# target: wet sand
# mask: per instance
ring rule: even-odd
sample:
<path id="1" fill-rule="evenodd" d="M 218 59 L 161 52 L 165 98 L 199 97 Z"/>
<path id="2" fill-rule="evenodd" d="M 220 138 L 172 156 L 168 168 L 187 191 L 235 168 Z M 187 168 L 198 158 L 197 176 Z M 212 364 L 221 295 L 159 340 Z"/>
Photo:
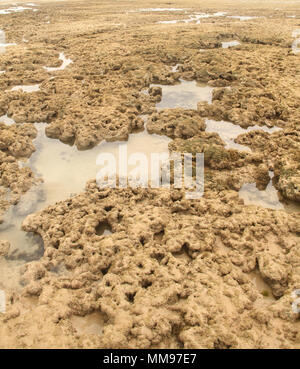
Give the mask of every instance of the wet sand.
<path id="1" fill-rule="evenodd" d="M 224 1 L 218 0 L 208 2 L 180 1 L 167 5 L 158 1 L 110 2 L 55 1 L 51 2 L 38 0 L 35 5 L 0 3 L 0 348 L 300 348 L 299 314 L 293 313 L 291 292 L 300 288 L 299 262 L 300 208 L 300 133 L 299 126 L 300 112 L 298 36 L 300 9 L 297 3 Z M 203 153 L 205 160 L 205 188 L 203 198 L 188 201 L 182 188 L 101 188 L 96 180 L 99 169 L 99 153 L 112 153 L 118 161 L 119 147 L 127 144 L 128 154 L 143 153 L 148 160 L 152 153 Z"/>

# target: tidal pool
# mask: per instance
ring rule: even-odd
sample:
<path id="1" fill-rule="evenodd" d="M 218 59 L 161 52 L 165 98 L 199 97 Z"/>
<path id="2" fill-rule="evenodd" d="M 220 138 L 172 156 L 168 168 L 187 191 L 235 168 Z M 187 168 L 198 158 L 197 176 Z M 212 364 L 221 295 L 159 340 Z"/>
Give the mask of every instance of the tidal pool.
<path id="1" fill-rule="evenodd" d="M 15 121 L 11 118 L 8 117 L 7 114 L 0 117 L 0 122 L 2 122 L 6 124 L 7 125 L 11 125 L 15 123 Z"/>
<path id="2" fill-rule="evenodd" d="M 160 102 L 156 104 L 157 109 L 173 108 L 196 109 L 198 102 L 205 102 L 212 103 L 212 97 L 213 87 L 208 86 L 203 84 L 200 84 L 195 81 L 190 81 L 180 80 L 180 83 L 175 85 L 163 85 L 153 84 L 149 87 L 158 86 L 162 88 L 162 98 Z"/>
<path id="3" fill-rule="evenodd" d="M 230 122 L 222 121 L 218 121 L 206 119 L 206 132 L 214 132 L 218 133 L 221 138 L 226 144 L 225 148 L 230 148 L 249 152 L 252 150 L 248 147 L 234 142 L 235 138 L 239 135 L 252 131 L 257 130 L 261 130 L 270 133 L 272 133 L 282 129 L 278 127 L 274 127 L 270 128 L 265 126 L 258 126 L 256 125 L 245 129 L 241 127 Z"/>
<path id="4" fill-rule="evenodd" d="M 180 64 L 176 64 L 176 65 L 171 67 L 171 72 L 174 73 L 178 71 L 178 68 Z"/>
<path id="5" fill-rule="evenodd" d="M 146 129 L 137 133 L 130 134 L 128 141 L 118 142 L 102 142 L 91 150 L 80 151 L 74 146 L 70 146 L 62 143 L 58 140 L 48 138 L 45 134 L 46 123 L 34 124 L 39 132 L 34 142 L 36 150 L 27 162 L 20 162 L 20 166 L 28 166 L 33 170 L 36 178 L 42 178 L 42 183 L 32 187 L 21 199 L 17 205 L 11 206 L 5 216 L 5 221 L 0 226 L 0 239 L 11 242 L 11 249 L 6 261 L 13 264 L 41 258 L 43 251 L 43 242 L 40 236 L 22 231 L 21 226 L 26 216 L 41 210 L 48 206 L 67 199 L 83 191 L 87 181 L 96 178 L 101 167 L 97 163 L 100 154 L 112 154 L 115 159 L 116 169 L 121 159 L 119 155 L 119 149 L 126 147 L 128 156 L 138 153 L 144 154 L 148 162 L 148 173 L 150 174 L 151 153 L 169 153 L 168 145 L 171 140 L 167 137 L 148 133 Z M 197 109 L 197 102 L 202 101 L 212 102 L 213 87 L 198 84 L 194 81 L 188 81 L 180 80 L 180 84 L 172 85 L 152 85 L 162 87 L 162 100 L 155 106 L 159 109 L 181 107 L 187 109 Z M 284 205 L 278 199 L 277 192 L 270 181 L 265 191 L 259 191 L 254 184 L 245 184 L 240 191 L 240 196 L 244 199 L 245 204 L 252 203 L 276 209 L 285 209 Z M 279 128 L 272 128 L 253 126 L 246 130 L 229 122 L 219 122 L 207 120 L 207 132 L 217 132 L 224 141 L 228 147 L 249 150 L 246 146 L 236 144 L 233 139 L 240 134 L 256 129 L 261 129 L 271 133 Z M 112 231 L 107 224 L 98 224 L 97 233 L 101 235 L 109 235 Z M 9 125 L 15 122 L 5 115 L 0 120 Z M 134 169 L 138 164 L 128 165 L 128 172 Z M 66 58 L 60 54 L 65 66 L 71 62 L 66 63 Z M 62 66 L 58 68 L 48 68 L 52 71 L 63 69 Z M 176 71 L 178 66 L 174 66 L 172 70 Z M 145 122 L 147 116 L 141 116 Z M 11 196 L 8 190 L 7 197 Z M 15 88 L 25 86 L 15 86 Z"/>
<path id="6" fill-rule="evenodd" d="M 277 210 L 283 210 L 284 206 L 279 200 L 278 193 L 273 185 L 271 180 L 265 190 L 260 190 L 256 187 L 256 183 L 252 183 L 244 184 L 240 190 L 239 195 L 244 201 L 245 205 L 257 205 L 266 208 Z"/>
<path id="7" fill-rule="evenodd" d="M 240 42 L 236 40 L 233 41 L 223 42 L 222 43 L 222 48 L 227 49 L 225 48 L 229 48 L 240 45 Z"/>
<path id="8" fill-rule="evenodd" d="M 10 258 L 28 260 L 41 257 L 42 247 L 40 237 L 20 230 L 22 223 L 26 216 L 57 202 L 64 200 L 84 190 L 86 182 L 91 179 L 95 179 L 97 174 L 101 167 L 96 163 L 99 154 L 112 154 L 116 161 L 117 169 L 119 162 L 119 148 L 126 146 L 128 158 L 135 153 L 143 153 L 148 160 L 150 173 L 151 153 L 168 153 L 168 143 L 172 140 L 166 137 L 147 133 L 147 129 L 130 135 L 128 141 L 120 142 L 102 142 L 91 150 L 80 151 L 74 146 L 70 146 L 62 143 L 58 140 L 48 138 L 45 134 L 46 123 L 34 124 L 38 130 L 38 135 L 34 142 L 36 151 L 27 162 L 20 163 L 20 165 L 30 167 L 38 178 L 43 179 L 43 183 L 32 187 L 21 199 L 17 205 L 11 206 L 5 216 L 5 221 L 0 226 L 0 239 L 11 242 L 11 249 Z M 109 230 L 104 227 L 97 230 L 105 235 Z M 134 169 L 135 165 L 128 165 L 128 172 Z"/>
<path id="9" fill-rule="evenodd" d="M 21 90 L 21 91 L 29 93 L 39 91 L 40 89 L 39 84 L 34 84 L 36 85 L 19 85 L 15 86 L 10 90 L 12 91 L 16 91 Z"/>
<path id="10" fill-rule="evenodd" d="M 48 71 L 49 72 L 53 72 L 63 70 L 69 65 L 74 62 L 70 59 L 65 57 L 64 53 L 62 51 L 59 55 L 59 60 L 63 61 L 62 62 L 61 66 L 57 67 L 45 67 L 44 65 L 44 69 Z"/>
<path id="11" fill-rule="evenodd" d="M 173 20 L 159 21 L 156 23 L 161 24 L 166 24 L 183 23 L 190 23 L 195 22 L 196 24 L 200 24 L 200 20 L 203 19 L 214 17 L 222 17 L 226 15 L 228 13 L 224 12 L 217 12 L 212 14 L 206 13 L 198 13 L 190 14 L 188 18 L 187 19 Z"/>
<path id="12" fill-rule="evenodd" d="M 269 172 L 270 180 L 265 190 L 259 190 L 256 185 L 256 183 L 248 183 L 243 185 L 239 192 L 239 197 L 244 200 L 245 205 L 255 205 L 275 210 L 284 210 L 290 213 L 295 212 L 300 212 L 300 205 L 294 202 L 286 201 L 280 201 L 279 197 L 278 192 L 274 186 L 273 181 L 274 173 L 271 171 Z"/>
<path id="13" fill-rule="evenodd" d="M 76 330 L 78 334 L 82 335 L 85 334 L 89 335 L 90 334 L 100 335 L 102 332 L 105 321 L 103 314 L 96 312 L 93 313 L 83 317 L 77 316 L 72 316 L 70 320 L 73 326 Z"/>
<path id="14" fill-rule="evenodd" d="M 0 15 L 4 15 L 9 14 L 22 12 L 26 10 L 36 11 L 39 10 L 32 7 L 37 5 L 30 3 L 27 4 L 27 6 L 32 6 L 30 7 L 16 6 L 9 8 L 5 9 L 1 9 L 0 11 Z"/>
<path id="15" fill-rule="evenodd" d="M 228 18 L 237 19 L 239 19 L 241 21 L 245 21 L 260 18 L 257 16 L 228 16 Z"/>
<path id="16" fill-rule="evenodd" d="M 161 24 L 175 24 L 181 22 L 178 20 L 170 20 L 168 21 L 159 21 L 156 23 Z"/>

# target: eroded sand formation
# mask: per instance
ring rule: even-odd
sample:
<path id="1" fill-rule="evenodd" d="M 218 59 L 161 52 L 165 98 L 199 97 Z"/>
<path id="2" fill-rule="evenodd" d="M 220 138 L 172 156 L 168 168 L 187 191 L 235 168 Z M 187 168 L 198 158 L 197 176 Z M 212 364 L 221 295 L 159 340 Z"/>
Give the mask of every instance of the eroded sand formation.
<path id="1" fill-rule="evenodd" d="M 0 123 L 0 224 L 5 221 L 6 212 L 10 206 L 22 203 L 22 197 L 41 181 L 25 163 L 35 150 L 36 126 L 32 123 L 47 123 L 46 136 L 86 151 L 104 141 L 128 140 L 129 135 L 142 129 L 147 114 L 147 132 L 170 136 L 169 150 L 205 154 L 205 195 L 200 200 L 186 200 L 183 191 L 175 189 L 99 189 L 92 177 L 84 191 L 30 215 L 23 222 L 23 230 L 40 235 L 43 240 L 42 256 L 18 258 L 0 232 L 0 289 L 6 292 L 6 313 L 0 315 L 0 347 L 173 348 L 300 348 L 299 314 L 293 313 L 291 292 L 300 288 L 300 166 L 300 92 L 299 88 L 300 56 L 292 52 L 292 33 L 299 23 L 300 11 L 296 4 L 234 2 L 225 4 L 220 0 L 200 6 L 192 1 L 177 1 L 173 8 L 189 8 L 190 22 L 160 23 L 188 17 L 183 11 L 138 11 L 142 9 L 167 7 L 157 1 L 123 2 L 114 7 L 108 2 L 38 2 L 38 11 L 27 10 L 0 15 L 1 28 L 5 31 L 7 44 L 15 42 L 0 57 L 0 108 L 0 114 L 13 119 L 13 124 Z M 160 85 L 178 85 L 182 79 L 213 87 L 211 101 L 198 103 L 197 109 L 155 109 L 163 97 Z M 205 119 L 230 122 L 245 128 L 255 126 L 278 127 L 282 129 L 269 133 L 258 129 L 238 136 L 235 142 L 252 149 L 248 151 L 228 149 L 218 133 L 206 132 Z M 272 210 L 259 205 L 245 205 L 238 192 L 246 183 L 254 183 L 262 191 L 269 185 L 271 172 L 275 174 L 272 182 L 285 209 Z M 45 67 L 60 68 L 62 53 L 73 61 L 65 69 L 48 71 Z M 13 86 L 39 85 L 39 90 L 28 93 L 21 90 L 11 91 Z M 238 40 L 239 45 L 224 50 L 222 42 Z M 195 17 L 196 12 L 222 15 Z M 93 321 L 91 330 L 86 324 Z"/>
<path id="2" fill-rule="evenodd" d="M 21 167 L 18 160 L 30 157 L 35 150 L 32 140 L 36 137 L 36 131 L 35 127 L 29 124 L 15 125 L 8 126 L 0 122 L 0 165 L 1 175 L 0 179 L 1 189 L 0 201 L 1 205 L 0 210 L 0 217 L 2 218 L 4 210 L 7 210 L 8 206 L 16 204 L 20 199 L 21 195 L 27 192 L 36 181 L 32 172 L 29 168 Z"/>

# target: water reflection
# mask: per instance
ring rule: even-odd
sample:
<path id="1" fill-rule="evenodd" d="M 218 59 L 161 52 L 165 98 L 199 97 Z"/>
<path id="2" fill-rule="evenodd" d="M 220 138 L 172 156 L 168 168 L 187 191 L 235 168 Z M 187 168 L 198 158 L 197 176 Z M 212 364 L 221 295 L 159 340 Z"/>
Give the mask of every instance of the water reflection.
<path id="1" fill-rule="evenodd" d="M 198 102 L 205 102 L 212 103 L 212 96 L 213 88 L 204 84 L 200 84 L 195 81 L 190 81 L 180 80 L 180 83 L 175 85 L 165 85 L 153 84 L 149 87 L 157 86 L 162 88 L 162 98 L 160 102 L 155 106 L 159 109 L 172 108 L 197 109 Z"/>

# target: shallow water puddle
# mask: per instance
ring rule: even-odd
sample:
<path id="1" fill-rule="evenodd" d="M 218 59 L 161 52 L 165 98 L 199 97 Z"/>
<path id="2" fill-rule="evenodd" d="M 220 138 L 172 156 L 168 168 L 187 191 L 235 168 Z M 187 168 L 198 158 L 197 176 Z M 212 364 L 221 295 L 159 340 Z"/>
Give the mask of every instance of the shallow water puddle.
<path id="1" fill-rule="evenodd" d="M 43 190 L 46 196 L 42 206 L 48 205 L 67 198 L 72 194 L 77 193 L 83 190 L 86 182 L 90 179 L 94 179 L 100 167 L 96 165 L 96 160 L 99 154 L 104 153 L 110 153 L 114 155 L 117 166 L 119 161 L 119 146 L 126 145 L 128 155 L 138 152 L 145 154 L 149 161 L 151 153 L 156 152 L 168 152 L 168 143 L 172 140 L 164 136 L 151 135 L 145 130 L 139 133 L 129 135 L 128 141 L 120 142 L 102 142 L 97 146 L 90 150 L 80 151 L 74 146 L 69 146 L 61 143 L 60 141 L 48 138 L 45 136 L 43 124 L 36 124 L 39 130 L 39 134 L 35 143 L 37 150 L 32 156 L 29 162 L 35 173 L 44 179 Z"/>
<path id="2" fill-rule="evenodd" d="M 289 213 L 296 212 L 300 212 L 300 207 L 298 204 L 291 202 L 284 202 L 279 200 L 278 192 L 272 183 L 272 178 L 265 190 L 260 190 L 256 187 L 256 183 L 249 183 L 243 185 L 239 192 L 239 197 L 244 200 L 245 205 L 255 205 L 270 209 L 277 210 L 284 210 Z"/>
<path id="3" fill-rule="evenodd" d="M 230 148 L 249 152 L 252 150 L 248 147 L 234 142 L 234 140 L 238 135 L 247 133 L 248 132 L 256 130 L 262 130 L 268 133 L 273 133 L 282 129 L 278 127 L 274 127 L 270 128 L 265 126 L 259 126 L 255 125 L 246 129 L 232 123 L 224 121 L 217 121 L 206 119 L 206 132 L 214 132 L 218 133 L 221 138 L 226 144 L 225 148 Z"/>
<path id="4" fill-rule="evenodd" d="M 214 13 L 211 15 L 209 16 L 212 17 L 220 17 L 227 16 L 227 12 L 218 12 Z"/>
<path id="5" fill-rule="evenodd" d="M 2 122 L 6 124 L 6 125 L 10 125 L 15 124 L 15 121 L 11 118 L 8 117 L 7 114 L 0 117 L 0 122 Z"/>
<path id="6" fill-rule="evenodd" d="M 0 238 L 9 241 L 11 245 L 9 255 L 6 257 L 10 260 L 18 260 L 29 261 L 39 259 L 43 253 L 43 242 L 41 237 L 30 232 L 28 233 L 21 230 L 22 223 L 26 216 L 33 212 L 39 199 L 40 192 L 38 187 L 34 187 L 24 195 L 18 205 L 10 207 L 8 211 L 5 215 L 4 222 L 0 226 Z"/>
<path id="7" fill-rule="evenodd" d="M 197 102 L 205 102 L 212 103 L 212 97 L 213 87 L 208 86 L 199 84 L 195 81 L 188 81 L 180 80 L 180 84 L 172 85 L 163 85 L 153 84 L 149 87 L 157 86 L 162 88 L 162 100 L 156 104 L 157 109 L 174 108 L 197 109 Z"/>
<path id="8" fill-rule="evenodd" d="M 145 130 L 139 133 L 131 134 L 128 141 L 120 142 L 102 142 L 97 146 L 90 150 L 80 151 L 74 146 L 69 146 L 62 143 L 58 140 L 47 138 L 44 132 L 46 124 L 35 124 L 38 130 L 38 135 L 34 143 L 36 151 L 26 163 L 21 163 L 22 166 L 29 166 L 38 178 L 42 178 L 45 182 L 35 186 L 22 197 L 20 202 L 16 206 L 12 206 L 6 214 L 5 221 L 0 227 L 0 239 L 10 241 L 12 250 L 19 250 L 19 253 L 29 251 L 35 257 L 40 255 L 41 246 L 40 239 L 21 230 L 22 223 L 26 216 L 42 209 L 47 206 L 66 199 L 75 194 L 79 193 L 84 190 L 86 182 L 91 179 L 95 179 L 97 174 L 101 167 L 95 163 L 99 154 L 108 153 L 113 154 L 118 166 L 119 160 L 119 149 L 120 145 L 127 145 L 128 157 L 132 154 L 137 152 L 145 154 L 148 159 L 148 163 L 151 163 L 150 156 L 153 153 L 168 153 L 168 144 L 172 140 L 164 136 L 152 135 Z M 111 230 L 104 227 L 98 230 L 106 235 Z M 128 173 L 136 166 L 128 166 Z"/>
<path id="9" fill-rule="evenodd" d="M 177 72 L 180 64 L 176 64 L 176 65 L 171 67 L 171 72 L 173 73 Z"/>
<path id="10" fill-rule="evenodd" d="M 143 9 L 139 9 L 138 11 L 143 12 L 160 12 L 177 11 L 183 11 L 186 9 L 180 8 L 141 8 Z"/>
<path id="11" fill-rule="evenodd" d="M 189 18 L 185 19 L 174 20 L 160 21 L 156 22 L 159 24 L 171 24 L 183 22 L 183 23 L 187 23 L 196 22 L 196 24 L 200 24 L 200 20 L 202 19 L 215 18 L 220 17 L 224 17 L 233 19 L 237 19 L 241 21 L 246 21 L 256 19 L 261 17 L 256 16 L 252 16 L 226 15 L 229 13 L 225 12 L 218 12 L 210 14 L 211 13 L 196 13 L 198 12 L 191 14 L 190 13 Z"/>
<path id="12" fill-rule="evenodd" d="M 158 21 L 157 24 L 175 24 L 181 22 L 178 20 L 172 20 L 168 21 Z"/>
<path id="13" fill-rule="evenodd" d="M 222 42 L 222 48 L 227 49 L 225 48 L 229 48 L 240 45 L 240 42 L 235 40 L 234 41 Z"/>
<path id="14" fill-rule="evenodd" d="M 32 7 L 37 5 L 30 3 L 29 3 L 25 5 L 27 5 L 27 6 L 31 6 L 30 7 L 16 6 L 9 8 L 5 9 L 1 9 L 0 11 L 0 15 L 4 15 L 9 14 L 22 12 L 26 10 L 37 11 L 39 10 Z"/>
<path id="15" fill-rule="evenodd" d="M 159 21 L 156 23 L 161 24 L 166 24 L 183 23 L 190 23 L 195 22 L 196 24 L 200 24 L 200 20 L 203 19 L 215 17 L 222 17 L 226 15 L 228 13 L 224 12 L 217 12 L 212 14 L 206 13 L 195 13 L 188 16 L 190 17 L 186 19 L 176 20 Z"/>
<path id="16" fill-rule="evenodd" d="M 102 331 L 105 321 L 101 313 L 95 312 L 84 317 L 76 316 L 71 316 L 70 320 L 73 326 L 76 330 L 78 334 L 82 335 L 85 334 L 89 335 L 90 334 L 101 335 Z"/>
<path id="17" fill-rule="evenodd" d="M 36 85 L 21 85 L 15 86 L 10 90 L 12 91 L 16 91 L 21 90 L 21 91 L 29 93 L 39 91 L 40 89 L 39 84 L 34 84 Z"/>
<path id="18" fill-rule="evenodd" d="M 241 21 L 245 21 L 260 18 L 257 16 L 228 16 L 228 18 L 237 19 L 239 19 Z"/>
<path id="19" fill-rule="evenodd" d="M 300 206 L 294 203 L 288 202 L 283 202 L 279 200 L 278 192 L 273 185 L 272 180 L 274 176 L 273 172 L 269 172 L 270 177 L 270 181 L 265 190 L 260 190 L 256 187 L 256 183 L 248 183 L 243 185 L 239 192 L 239 197 L 243 199 L 245 205 L 255 205 L 270 209 L 277 210 L 284 210 L 288 212 L 300 212 Z"/>
<path id="20" fill-rule="evenodd" d="M 197 21 L 197 23 L 200 23 L 200 19 L 212 18 L 217 17 L 222 17 L 226 16 L 227 13 L 225 12 L 217 12 L 212 14 L 206 13 L 196 13 L 192 15 L 190 15 L 190 21 Z"/>
<path id="21" fill-rule="evenodd" d="M 44 65 L 44 69 L 48 71 L 49 72 L 51 72 L 63 70 L 69 65 L 74 62 L 72 60 L 65 57 L 64 53 L 60 53 L 59 56 L 59 60 L 63 61 L 60 67 L 45 67 Z"/>

